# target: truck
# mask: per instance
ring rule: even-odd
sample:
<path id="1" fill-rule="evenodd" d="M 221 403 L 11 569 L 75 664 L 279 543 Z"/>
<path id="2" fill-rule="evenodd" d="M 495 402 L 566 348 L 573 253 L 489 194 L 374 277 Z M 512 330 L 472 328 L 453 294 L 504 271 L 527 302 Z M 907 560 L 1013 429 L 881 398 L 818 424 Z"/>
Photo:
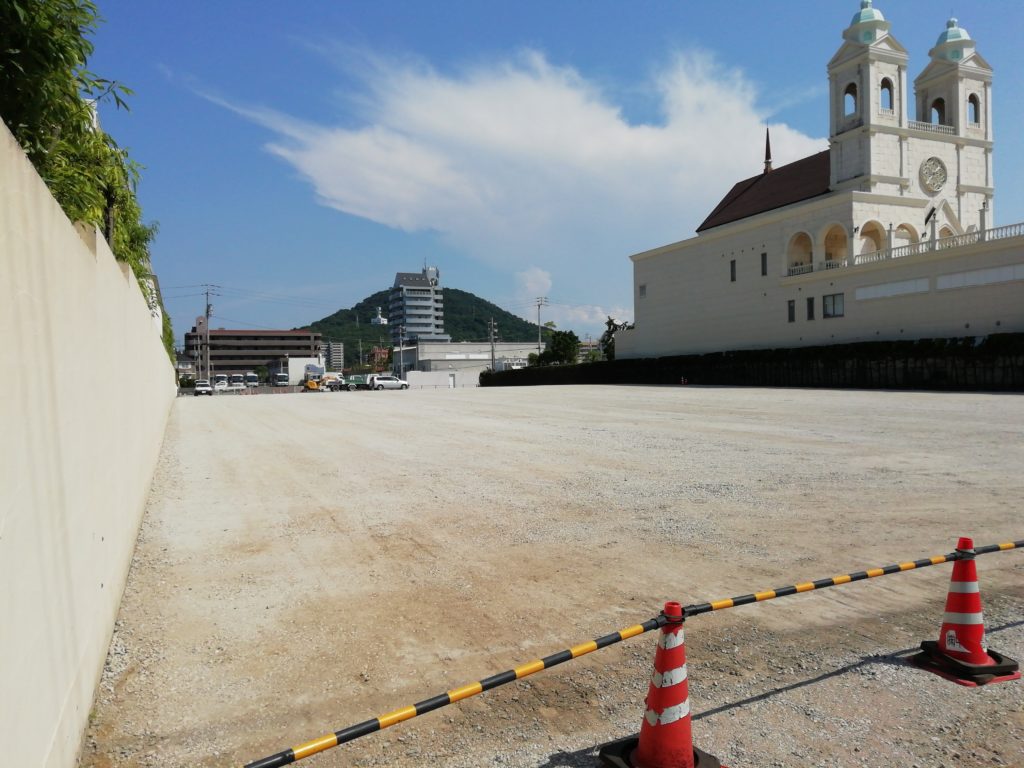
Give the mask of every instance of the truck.
<path id="1" fill-rule="evenodd" d="M 366 375 L 358 374 L 348 375 L 346 379 L 346 388 L 350 391 L 358 389 L 369 389 L 371 388 Z"/>

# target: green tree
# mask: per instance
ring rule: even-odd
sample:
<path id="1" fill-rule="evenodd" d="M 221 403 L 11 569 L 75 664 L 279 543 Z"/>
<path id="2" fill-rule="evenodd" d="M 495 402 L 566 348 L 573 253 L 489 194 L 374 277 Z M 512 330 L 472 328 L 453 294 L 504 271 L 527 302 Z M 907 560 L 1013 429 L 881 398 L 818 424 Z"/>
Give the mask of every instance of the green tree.
<path id="1" fill-rule="evenodd" d="M 140 167 L 97 125 L 96 104 L 111 99 L 118 107 L 128 108 L 123 97 L 132 93 L 124 85 L 99 77 L 85 67 L 94 47 L 89 37 L 100 20 L 95 4 L 87 0 L 3 0 L 0 4 L 0 109 L 3 119 L 71 221 L 83 221 L 101 227 L 114 256 L 130 265 L 152 307 L 160 303 L 148 280 L 151 275 L 149 245 L 158 230 L 155 224 L 144 224 L 136 195 Z M 164 344 L 173 358 L 173 333 L 165 311 Z"/>
<path id="2" fill-rule="evenodd" d="M 580 341 L 574 332 L 553 330 L 550 334 L 547 349 L 535 358 L 538 365 L 567 364 L 575 364 L 578 358 Z M 534 359 L 535 355 L 531 354 L 527 360 Z"/>

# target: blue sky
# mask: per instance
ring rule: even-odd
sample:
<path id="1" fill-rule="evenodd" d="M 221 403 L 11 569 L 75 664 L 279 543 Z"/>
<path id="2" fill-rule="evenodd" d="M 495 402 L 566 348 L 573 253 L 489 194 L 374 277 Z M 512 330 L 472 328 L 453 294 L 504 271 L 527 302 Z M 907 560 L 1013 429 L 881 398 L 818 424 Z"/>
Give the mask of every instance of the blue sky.
<path id="1" fill-rule="evenodd" d="M 583 335 L 599 333 L 605 316 L 632 319 L 630 254 L 688 237 L 734 182 L 760 172 L 765 124 L 770 125 L 776 166 L 827 147 L 827 65 L 859 3 L 855 0 L 789 0 L 777 3 L 591 0 L 433 0 L 309 0 L 299 3 L 229 0 L 99 0 L 102 23 L 90 69 L 134 88 L 130 113 L 102 107 L 102 125 L 145 166 L 140 195 L 146 218 L 161 224 L 152 259 L 179 339 L 202 311 L 201 283 L 223 286 L 214 303 L 214 327 L 296 327 L 390 286 L 395 273 L 437 264 L 444 285 L 467 290 L 533 320 L 537 295 L 550 298 L 542 318 Z M 911 79 L 918 74 L 952 10 L 994 69 L 996 225 L 1024 220 L 1024 152 L 1020 140 L 1024 100 L 1014 95 L 1024 75 L 1024 3 L 1007 0 L 946 5 L 922 0 L 878 0 L 894 34 L 910 53 Z"/>

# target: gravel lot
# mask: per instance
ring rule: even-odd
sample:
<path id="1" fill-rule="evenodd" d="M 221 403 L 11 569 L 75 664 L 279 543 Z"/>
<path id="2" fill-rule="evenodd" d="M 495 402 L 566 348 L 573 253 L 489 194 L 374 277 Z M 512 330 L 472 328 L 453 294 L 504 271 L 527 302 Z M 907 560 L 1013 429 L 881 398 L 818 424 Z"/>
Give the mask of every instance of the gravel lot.
<path id="1" fill-rule="evenodd" d="M 958 535 L 973 535 L 978 545 L 1023 538 L 1024 396 L 1004 395 L 597 386 L 180 398 L 174 408 L 82 758 L 83 766 L 235 766 L 656 615 L 665 599 L 694 603 L 951 551 Z M 902 660 L 924 639 L 936 639 L 951 570 L 945 565 L 691 618 L 686 627 L 696 744 L 735 768 L 790 766 L 1024 766 L 1024 700 L 1020 681 L 968 690 L 908 666 Z M 638 731 L 656 640 L 651 633 L 308 759 L 301 766 L 593 767 L 596 745 Z M 1017 550 L 978 559 L 990 647 L 1024 661 L 1024 552 Z"/>

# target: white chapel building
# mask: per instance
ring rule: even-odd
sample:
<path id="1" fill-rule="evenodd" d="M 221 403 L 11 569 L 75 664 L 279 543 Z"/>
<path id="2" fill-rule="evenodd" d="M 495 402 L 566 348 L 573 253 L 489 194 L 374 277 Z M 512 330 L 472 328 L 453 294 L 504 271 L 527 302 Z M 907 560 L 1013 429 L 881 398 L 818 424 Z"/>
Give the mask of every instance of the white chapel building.
<path id="1" fill-rule="evenodd" d="M 615 334 L 617 358 L 653 357 L 745 349 L 822 345 L 863 341 L 975 336 L 1024 331 L 1024 223 L 992 229 L 994 203 L 992 109 L 992 70 L 956 19 L 950 19 L 929 54 L 929 61 L 909 89 L 909 56 L 872 0 L 863 0 L 829 65 L 830 149 L 774 169 L 767 143 L 764 171 L 735 185 L 698 228 L 696 237 L 630 256 L 634 269 L 635 328 Z"/>

